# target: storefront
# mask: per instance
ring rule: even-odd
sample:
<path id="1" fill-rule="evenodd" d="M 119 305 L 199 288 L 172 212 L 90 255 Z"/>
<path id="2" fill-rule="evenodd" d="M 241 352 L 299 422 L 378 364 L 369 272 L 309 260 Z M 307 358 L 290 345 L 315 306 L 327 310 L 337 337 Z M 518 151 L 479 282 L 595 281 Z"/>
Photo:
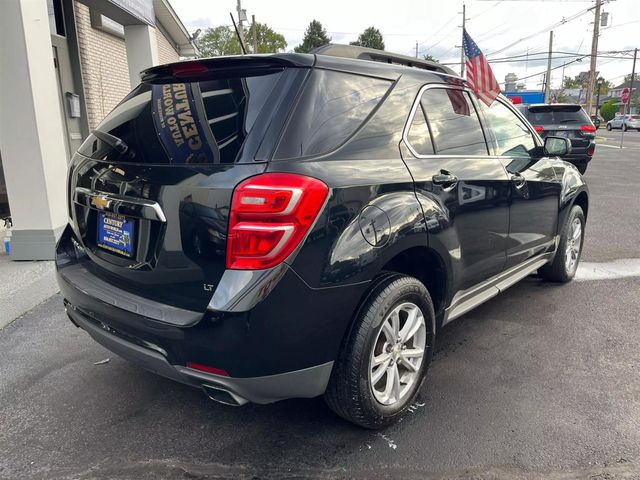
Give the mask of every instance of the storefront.
<path id="1" fill-rule="evenodd" d="M 66 222 L 65 176 L 67 161 L 88 134 L 101 120 L 139 81 L 139 71 L 154 65 L 195 56 L 197 51 L 186 29 L 167 0 L 6 0 L 0 16 L 0 59 L 4 67 L 0 70 L 0 168 L 0 218 L 11 214 L 13 225 L 10 257 L 16 260 L 49 259 L 53 257 L 55 241 Z"/>

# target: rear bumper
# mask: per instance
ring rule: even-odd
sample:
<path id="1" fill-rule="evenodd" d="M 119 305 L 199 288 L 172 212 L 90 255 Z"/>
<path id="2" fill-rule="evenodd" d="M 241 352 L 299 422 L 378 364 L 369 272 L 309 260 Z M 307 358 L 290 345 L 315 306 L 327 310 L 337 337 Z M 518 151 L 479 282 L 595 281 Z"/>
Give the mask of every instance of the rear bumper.
<path id="1" fill-rule="evenodd" d="M 270 403 L 283 399 L 296 397 L 309 398 L 323 394 L 331 373 L 333 362 L 296 371 L 267 376 L 248 378 L 235 378 L 201 372 L 184 366 L 170 364 L 159 346 L 155 345 L 142 346 L 120 337 L 105 324 L 92 318 L 66 301 L 68 318 L 78 327 L 86 331 L 95 341 L 114 353 L 129 361 L 157 374 L 194 387 L 203 388 L 208 395 L 217 401 L 233 405 L 242 405 L 248 402 L 263 404 Z"/>
<path id="2" fill-rule="evenodd" d="M 205 312 L 182 310 L 123 290 L 100 274 L 87 256 L 74 251 L 68 228 L 58 246 L 56 258 L 57 278 L 71 320 L 109 350 L 149 370 L 189 385 L 204 388 L 210 395 L 220 401 L 220 391 L 225 392 L 226 403 L 241 404 L 246 402 L 267 403 L 291 397 L 316 397 L 324 392 L 343 338 L 366 284 L 313 290 L 288 267 L 267 296 L 247 311 L 220 311 L 210 308 Z M 216 375 L 186 367 L 191 362 L 224 371 L 229 375 Z"/>

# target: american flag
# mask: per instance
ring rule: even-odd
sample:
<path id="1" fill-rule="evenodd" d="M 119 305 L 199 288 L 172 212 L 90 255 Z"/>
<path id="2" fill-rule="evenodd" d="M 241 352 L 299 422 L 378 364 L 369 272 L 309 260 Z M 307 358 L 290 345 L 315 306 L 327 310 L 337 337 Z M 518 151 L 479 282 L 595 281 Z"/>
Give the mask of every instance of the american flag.
<path id="1" fill-rule="evenodd" d="M 463 34 L 463 45 L 466 58 L 467 80 L 467 84 L 486 105 L 490 106 L 500 92 L 500 88 L 489 64 L 484 56 L 476 44 L 465 30 Z"/>

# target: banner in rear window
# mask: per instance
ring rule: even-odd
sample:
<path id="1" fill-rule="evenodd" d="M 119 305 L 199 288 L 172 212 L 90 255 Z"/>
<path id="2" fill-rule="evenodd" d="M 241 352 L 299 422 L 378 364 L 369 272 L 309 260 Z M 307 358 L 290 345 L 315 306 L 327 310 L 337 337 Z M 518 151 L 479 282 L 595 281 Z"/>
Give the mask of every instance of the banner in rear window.
<path id="1" fill-rule="evenodd" d="M 193 98 L 193 93 L 190 84 L 180 83 L 152 85 L 152 113 L 155 127 L 159 138 L 172 162 L 170 163 L 212 163 L 214 156 L 204 135 L 203 127 L 200 123 Z"/>

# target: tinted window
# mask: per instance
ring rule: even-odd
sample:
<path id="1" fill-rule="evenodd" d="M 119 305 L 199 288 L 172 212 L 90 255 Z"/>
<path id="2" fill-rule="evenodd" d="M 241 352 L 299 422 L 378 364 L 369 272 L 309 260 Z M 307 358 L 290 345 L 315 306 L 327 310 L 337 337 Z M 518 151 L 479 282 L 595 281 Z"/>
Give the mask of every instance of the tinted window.
<path id="1" fill-rule="evenodd" d="M 434 88 L 425 91 L 422 96 L 421 103 L 427 117 L 433 138 L 434 148 L 437 154 L 452 155 L 488 155 L 487 147 L 477 114 L 468 95 L 461 90 Z"/>
<path id="2" fill-rule="evenodd" d="M 118 151 L 107 138 L 98 134 L 90 136 L 78 150 L 81 154 L 95 158 L 117 162 L 193 164 L 198 163 L 233 163 L 237 158 L 246 138 L 262 114 L 267 122 L 272 112 L 264 110 L 266 102 L 282 74 L 278 72 L 260 76 L 224 78 L 194 83 L 142 84 L 127 96 L 103 121 L 97 129 L 121 140 L 127 147 L 126 152 Z"/>
<path id="3" fill-rule="evenodd" d="M 339 72 L 315 69 L 311 74 L 307 82 L 303 93 L 289 121 L 276 153 L 276 158 L 280 159 L 321 154 L 337 148 L 353 134 L 378 104 L 391 85 L 390 81 Z"/>
<path id="4" fill-rule="evenodd" d="M 434 152 L 433 146 L 425 115 L 421 105 L 419 104 L 414 116 L 408 132 L 407 139 L 412 148 L 420 155 L 426 155 L 433 154 Z"/>
<path id="5" fill-rule="evenodd" d="M 558 106 L 550 105 L 538 106 L 529 107 L 527 117 L 530 122 L 535 125 L 572 123 L 583 124 L 590 124 L 590 119 L 584 111 L 579 105 Z"/>
<path id="6" fill-rule="evenodd" d="M 496 143 L 497 154 L 504 156 L 517 156 L 530 157 L 536 145 L 532 134 L 522 121 L 507 107 L 496 100 L 489 108 L 482 105 L 484 113 L 495 139 Z"/>

